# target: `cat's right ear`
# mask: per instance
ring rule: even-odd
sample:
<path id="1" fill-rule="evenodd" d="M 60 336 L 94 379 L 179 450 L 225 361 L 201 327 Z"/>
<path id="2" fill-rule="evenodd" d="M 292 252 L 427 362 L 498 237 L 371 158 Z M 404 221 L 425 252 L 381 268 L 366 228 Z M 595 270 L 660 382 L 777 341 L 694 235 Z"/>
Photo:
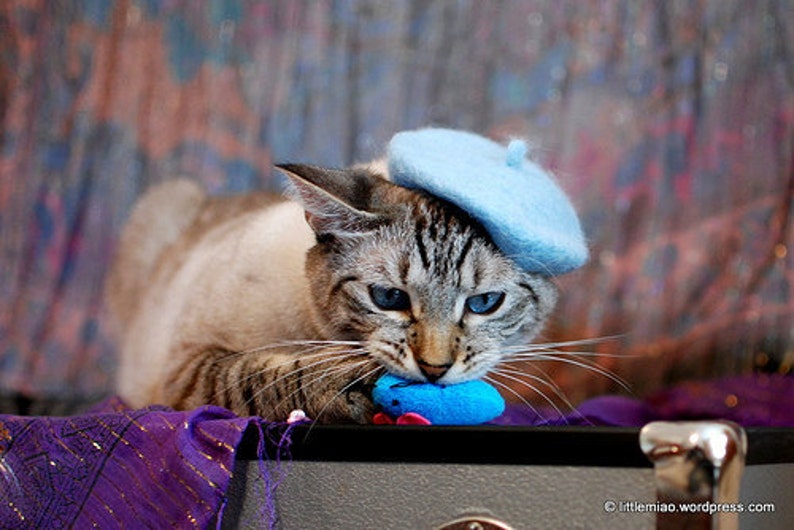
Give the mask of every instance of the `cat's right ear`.
<path id="1" fill-rule="evenodd" d="M 381 182 L 380 178 L 366 170 L 360 169 L 329 169 L 311 165 L 293 164 L 275 165 L 288 176 L 292 185 L 289 194 L 305 208 L 307 221 L 318 236 L 327 235 L 342 236 L 359 235 L 373 230 L 383 222 L 383 217 L 371 211 L 372 200 L 374 188 Z"/>

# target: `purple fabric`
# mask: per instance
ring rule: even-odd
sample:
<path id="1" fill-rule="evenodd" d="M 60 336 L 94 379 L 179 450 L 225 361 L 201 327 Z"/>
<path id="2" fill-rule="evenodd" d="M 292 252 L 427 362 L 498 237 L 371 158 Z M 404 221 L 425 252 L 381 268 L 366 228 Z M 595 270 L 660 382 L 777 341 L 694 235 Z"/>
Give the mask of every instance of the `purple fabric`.
<path id="1" fill-rule="evenodd" d="M 165 408 L 129 409 L 113 399 L 91 414 L 65 418 L 0 416 L 0 528 L 81 528 L 154 527 L 203 528 L 212 523 L 224 506 L 236 450 L 245 430 L 252 425 L 259 427 L 259 455 L 278 463 L 280 453 L 288 457 L 289 433 L 280 423 L 262 426 L 256 418 L 239 418 L 224 409 L 208 406 L 187 412 L 176 412 Z M 533 410 L 526 406 L 512 406 L 493 423 L 512 426 L 583 425 L 638 427 L 654 420 L 729 419 L 745 426 L 794 426 L 794 378 L 777 375 L 752 375 L 715 381 L 686 383 L 641 400 L 619 396 L 601 396 L 580 404 L 576 413 L 564 414 L 548 410 Z M 272 522 L 277 520 L 272 500 L 279 476 L 264 475 L 267 488 L 262 499 L 263 518 Z M 280 449 L 270 456 L 264 452 L 264 443 Z"/>
<path id="2" fill-rule="evenodd" d="M 205 528 L 223 505 L 233 466 L 235 450 L 251 420 L 236 417 L 224 409 L 208 406 L 188 412 L 176 412 L 159 408 L 131 410 L 114 401 L 95 413 L 65 418 L 0 416 L 0 499 L 0 528 L 91 528 L 146 527 Z"/>
<path id="3" fill-rule="evenodd" d="M 573 413 L 546 407 L 531 409 L 525 405 L 511 404 L 507 406 L 505 412 L 491 423 L 495 425 L 518 426 L 557 426 L 572 425 L 617 426 L 628 427 L 641 426 L 648 422 L 658 419 L 658 415 L 646 404 L 639 400 L 620 396 L 602 396 L 582 402 Z"/>
<path id="4" fill-rule="evenodd" d="M 728 419 L 746 427 L 752 426 L 769 427 L 794 427 L 794 377 L 776 374 L 759 374 L 761 375 L 729 377 L 716 382 L 698 381 L 683 384 L 650 396 L 646 401 L 656 412 L 662 420 L 692 420 L 716 418 Z"/>

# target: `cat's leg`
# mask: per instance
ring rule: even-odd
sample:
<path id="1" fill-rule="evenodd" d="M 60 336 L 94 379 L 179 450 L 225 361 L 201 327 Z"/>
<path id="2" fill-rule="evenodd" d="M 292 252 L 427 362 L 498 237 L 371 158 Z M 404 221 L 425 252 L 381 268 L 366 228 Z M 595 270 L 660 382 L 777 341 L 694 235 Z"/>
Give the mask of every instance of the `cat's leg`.
<path id="1" fill-rule="evenodd" d="M 186 360 L 174 366 L 165 385 L 166 404 L 179 409 L 188 409 L 207 404 L 215 404 L 229 409 L 241 416 L 257 415 L 272 421 L 284 421 L 292 410 L 301 409 L 312 419 L 322 423 L 348 422 L 367 423 L 371 421 L 374 409 L 371 399 L 371 391 L 374 380 L 382 371 L 379 365 L 360 350 L 341 345 L 316 345 L 309 343 L 296 347 L 283 346 L 237 353 L 218 347 L 197 346 L 180 351 L 180 357 Z"/>

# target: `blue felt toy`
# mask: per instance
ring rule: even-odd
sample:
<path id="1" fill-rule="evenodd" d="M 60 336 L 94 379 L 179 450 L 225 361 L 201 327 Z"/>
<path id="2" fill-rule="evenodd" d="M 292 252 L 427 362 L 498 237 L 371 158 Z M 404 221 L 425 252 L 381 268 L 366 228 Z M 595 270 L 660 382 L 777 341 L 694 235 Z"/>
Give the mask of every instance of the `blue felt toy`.
<path id="1" fill-rule="evenodd" d="M 396 418 L 408 413 L 418 414 L 436 425 L 474 425 L 488 422 L 503 413 L 505 406 L 504 399 L 494 387 L 482 381 L 476 380 L 447 386 L 406 380 L 391 374 L 385 374 L 376 381 L 372 395 L 374 403 L 390 416 Z"/>
<path id="2" fill-rule="evenodd" d="M 526 159 L 527 144 L 516 139 L 506 147 L 476 134 L 448 129 L 429 128 L 395 134 L 389 145 L 388 161 L 391 178 L 395 183 L 409 188 L 420 189 L 455 204 L 481 223 L 497 246 L 525 270 L 546 275 L 555 275 L 568 272 L 583 265 L 587 258 L 588 251 L 577 215 L 565 194 L 541 167 Z"/>

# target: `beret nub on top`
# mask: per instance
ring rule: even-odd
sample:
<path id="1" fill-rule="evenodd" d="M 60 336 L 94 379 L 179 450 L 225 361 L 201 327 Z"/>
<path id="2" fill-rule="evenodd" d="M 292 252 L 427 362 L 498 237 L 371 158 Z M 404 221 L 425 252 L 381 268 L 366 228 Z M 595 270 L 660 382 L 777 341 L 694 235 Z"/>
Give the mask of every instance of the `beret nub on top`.
<path id="1" fill-rule="evenodd" d="M 563 274 L 579 267 L 587 261 L 588 251 L 578 217 L 568 198 L 548 173 L 535 163 L 526 159 L 527 144 L 516 139 L 506 147 L 476 134 L 448 129 L 429 128 L 395 134 L 388 147 L 388 162 L 391 181 L 404 187 L 423 190 L 461 208 L 483 225 L 499 249 L 526 271 L 547 275 Z"/>

